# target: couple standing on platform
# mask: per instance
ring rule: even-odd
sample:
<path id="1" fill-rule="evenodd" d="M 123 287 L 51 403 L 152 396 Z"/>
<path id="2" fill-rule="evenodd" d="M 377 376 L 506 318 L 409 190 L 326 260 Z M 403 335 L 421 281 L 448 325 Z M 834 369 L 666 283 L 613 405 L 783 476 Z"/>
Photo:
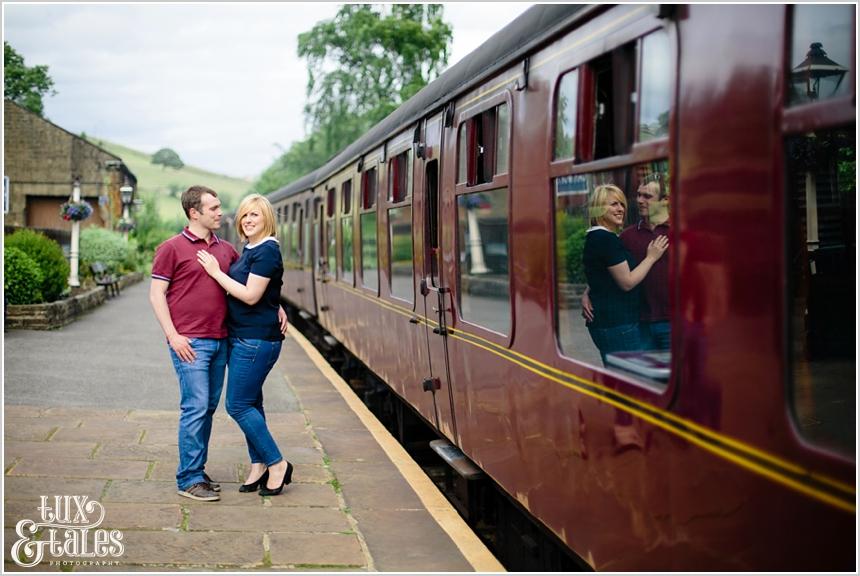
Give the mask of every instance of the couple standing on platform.
<path id="1" fill-rule="evenodd" d="M 283 265 L 277 239 L 274 211 L 266 197 L 253 193 L 242 201 L 237 212 L 236 225 L 239 237 L 247 243 L 241 255 L 229 243 L 215 236 L 222 216 L 221 204 L 215 191 L 202 186 L 193 186 L 182 194 L 181 201 L 188 223 L 182 232 L 164 242 L 157 248 L 153 262 L 150 301 L 169 345 L 169 351 L 180 385 L 179 462 L 176 476 L 179 495 L 201 501 L 219 501 L 220 486 L 205 473 L 213 415 L 219 403 L 227 367 L 226 410 L 245 433 L 250 459 L 250 471 L 239 492 L 258 492 L 264 496 L 278 495 L 291 481 L 293 466 L 283 458 L 266 424 L 262 388 L 266 377 L 278 359 L 287 325 L 286 315 L 280 305 Z"/>

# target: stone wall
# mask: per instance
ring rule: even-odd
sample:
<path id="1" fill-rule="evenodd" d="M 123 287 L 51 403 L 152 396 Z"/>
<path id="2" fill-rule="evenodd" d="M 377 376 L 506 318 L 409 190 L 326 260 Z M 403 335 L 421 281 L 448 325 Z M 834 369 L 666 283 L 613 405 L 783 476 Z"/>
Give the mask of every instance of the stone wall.
<path id="1" fill-rule="evenodd" d="M 97 287 L 64 300 L 49 303 L 26 305 L 6 305 L 5 325 L 6 329 L 19 328 L 41 330 L 49 330 L 56 329 L 71 323 L 81 315 L 99 306 L 106 301 L 107 293 L 104 287 Z M 121 290 L 132 284 L 142 281 L 143 273 L 137 272 L 124 275 L 120 280 Z"/>
<path id="2" fill-rule="evenodd" d="M 79 176 L 81 183 L 81 197 L 88 199 L 103 221 L 109 223 L 119 218 L 121 211 L 119 188 L 122 184 L 122 174 L 116 170 L 108 170 L 107 162 L 121 162 L 120 158 L 98 147 L 8 100 L 4 100 L 4 175 L 9 177 L 10 208 L 5 217 L 5 224 L 20 226 L 34 225 L 27 219 L 28 197 L 55 198 L 57 206 L 71 196 L 74 177 Z M 71 223 L 62 220 L 57 210 L 56 221 L 51 227 L 58 229 L 70 229 Z"/>

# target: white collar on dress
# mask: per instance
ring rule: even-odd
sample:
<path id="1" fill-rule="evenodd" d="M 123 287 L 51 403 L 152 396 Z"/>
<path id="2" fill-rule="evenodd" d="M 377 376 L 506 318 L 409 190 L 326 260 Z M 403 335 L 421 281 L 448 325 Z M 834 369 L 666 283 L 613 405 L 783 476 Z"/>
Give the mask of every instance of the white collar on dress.
<path id="1" fill-rule="evenodd" d="M 269 236 L 258 242 L 254 244 L 250 244 L 246 245 L 245 249 L 252 249 L 257 247 L 268 241 L 273 241 L 277 243 L 279 241 L 273 236 Z"/>
<path id="2" fill-rule="evenodd" d="M 586 232 L 587 233 L 598 230 L 604 230 L 611 233 L 616 234 L 604 226 L 598 225 L 597 226 L 593 226 L 587 229 Z"/>

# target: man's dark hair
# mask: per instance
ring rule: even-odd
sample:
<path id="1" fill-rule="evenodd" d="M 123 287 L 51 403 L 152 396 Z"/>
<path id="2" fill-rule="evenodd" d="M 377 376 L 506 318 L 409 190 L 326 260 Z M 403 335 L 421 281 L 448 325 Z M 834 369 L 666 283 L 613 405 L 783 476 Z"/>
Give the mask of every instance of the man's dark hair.
<path id="1" fill-rule="evenodd" d="M 217 198 L 217 193 L 213 190 L 204 186 L 196 185 L 188 188 L 181 196 L 181 204 L 187 218 L 190 218 L 190 210 L 193 208 L 202 214 L 202 205 L 201 198 L 203 194 L 209 194 Z"/>

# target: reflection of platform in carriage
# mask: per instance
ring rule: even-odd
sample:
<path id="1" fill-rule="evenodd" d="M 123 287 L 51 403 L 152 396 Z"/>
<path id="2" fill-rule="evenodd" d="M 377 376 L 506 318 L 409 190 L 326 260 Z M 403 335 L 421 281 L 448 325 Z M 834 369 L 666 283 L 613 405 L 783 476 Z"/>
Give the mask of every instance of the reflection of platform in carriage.
<path id="1" fill-rule="evenodd" d="M 670 375 L 671 357 L 671 351 L 663 351 L 652 350 L 646 351 L 615 352 L 606 355 L 606 363 L 621 368 L 630 372 L 656 380 L 667 381 Z"/>

